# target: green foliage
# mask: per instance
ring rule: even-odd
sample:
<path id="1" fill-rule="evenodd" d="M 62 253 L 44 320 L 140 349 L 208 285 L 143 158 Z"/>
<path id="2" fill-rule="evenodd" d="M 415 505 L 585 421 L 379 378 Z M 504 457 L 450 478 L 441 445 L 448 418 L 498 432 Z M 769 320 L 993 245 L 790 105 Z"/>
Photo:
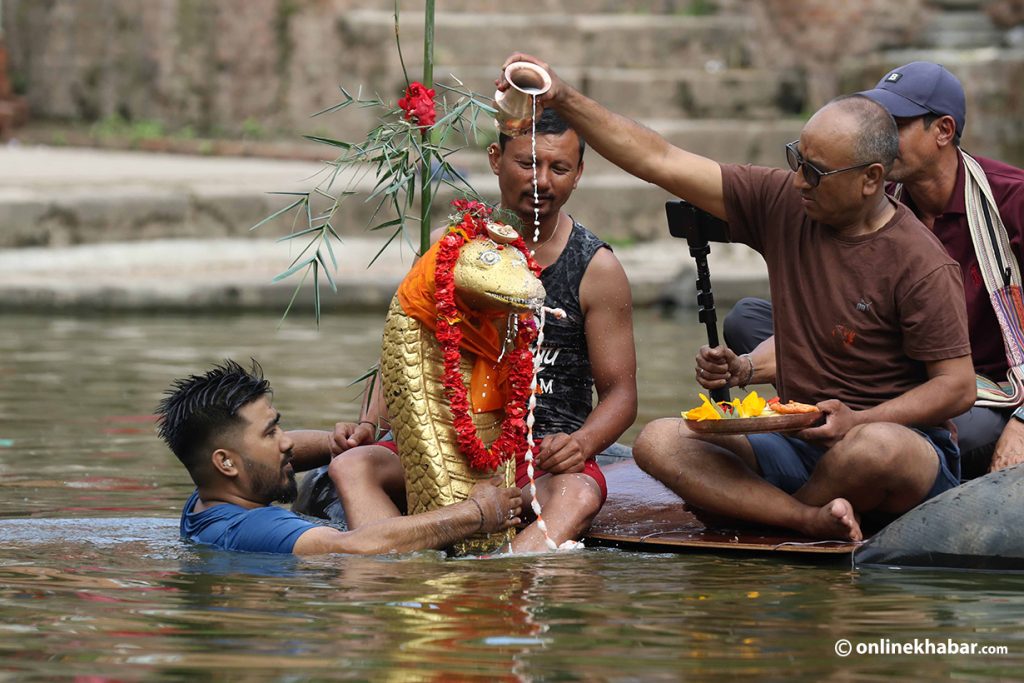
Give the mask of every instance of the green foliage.
<path id="1" fill-rule="evenodd" d="M 266 131 L 259 121 L 250 117 L 245 119 L 241 125 L 241 130 L 244 138 L 253 139 L 260 139 L 266 136 Z"/>
<path id="2" fill-rule="evenodd" d="M 687 16 L 709 16 L 717 13 L 717 7 L 714 0 L 692 0 L 683 8 L 682 13 Z"/>
<path id="3" fill-rule="evenodd" d="M 157 139 L 165 136 L 165 130 L 163 124 L 158 121 L 145 119 L 129 121 L 117 115 L 113 115 L 100 120 L 92 126 L 91 134 L 101 140 L 126 139 L 135 144 L 141 141 Z"/>
<path id="4" fill-rule="evenodd" d="M 457 87 L 438 86 L 442 93 L 437 98 L 437 121 L 426 136 L 420 128 L 405 120 L 402 111 L 397 105 L 378 96 L 364 97 L 341 88 L 343 100 L 313 116 L 323 116 L 351 108 L 371 108 L 378 111 L 378 124 L 363 140 L 350 142 L 321 135 L 305 135 L 308 139 L 339 150 L 338 156 L 325 167 L 322 180 L 312 191 L 294 194 L 295 201 L 256 224 L 255 229 L 281 216 L 294 213 L 291 231 L 282 240 L 303 240 L 305 246 L 275 282 L 304 271 L 296 293 L 311 271 L 314 291 L 314 313 L 319 323 L 319 278 L 322 273 L 336 292 L 331 274 L 338 267 L 333 243 L 342 244 L 334 223 L 339 208 L 371 177 L 373 184 L 365 201 L 376 203 L 367 230 L 388 232 L 388 239 L 371 261 L 371 266 L 390 244 L 415 225 L 418 235 L 420 218 L 414 211 L 423 158 L 431 159 L 428 184 L 434 193 L 443 184 L 470 198 L 479 199 L 479 195 L 448 159 L 459 149 L 475 141 L 482 131 L 477 122 L 481 115 L 492 116 L 495 110 L 474 95 Z"/>

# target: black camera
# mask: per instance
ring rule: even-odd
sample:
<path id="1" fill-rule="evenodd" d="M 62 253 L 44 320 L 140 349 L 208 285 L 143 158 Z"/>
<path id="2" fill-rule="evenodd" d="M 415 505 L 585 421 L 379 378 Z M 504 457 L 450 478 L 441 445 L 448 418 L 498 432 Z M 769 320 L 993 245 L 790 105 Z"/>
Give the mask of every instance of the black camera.
<path id="1" fill-rule="evenodd" d="M 683 200 L 671 200 L 666 202 L 666 212 L 670 233 L 673 237 L 686 239 L 693 244 L 704 242 L 729 242 L 728 227 L 726 222 Z"/>

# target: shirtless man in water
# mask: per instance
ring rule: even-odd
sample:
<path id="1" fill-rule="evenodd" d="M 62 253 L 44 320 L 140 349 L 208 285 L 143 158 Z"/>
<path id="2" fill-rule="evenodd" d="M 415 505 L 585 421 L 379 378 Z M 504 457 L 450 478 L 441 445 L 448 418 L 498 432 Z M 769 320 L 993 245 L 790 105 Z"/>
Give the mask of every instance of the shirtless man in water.
<path id="1" fill-rule="evenodd" d="M 899 148 L 895 121 L 882 107 L 864 97 L 840 98 L 817 111 L 785 153 L 793 171 L 721 164 L 675 147 L 656 133 L 599 105 L 551 74 L 554 85 L 538 99 L 543 106 L 554 108 L 598 153 L 628 171 L 728 222 L 731 240 L 750 245 L 766 257 L 776 318 L 777 384 L 782 399 L 816 404 L 826 417 L 824 425 L 799 432 L 800 439 L 779 434 L 704 438 L 689 431 L 681 419 L 660 419 L 648 425 L 633 446 L 637 463 L 689 502 L 703 509 L 751 522 L 793 529 L 810 537 L 861 540 L 860 512 L 900 513 L 957 484 L 959 453 L 944 424 L 969 406 L 974 382 L 959 269 L 932 234 L 903 206 L 885 197 L 884 183 Z M 705 350 L 701 372 L 719 372 L 715 354 Z M 519 53 L 506 61 L 529 60 L 550 68 L 533 58 Z M 743 386 L 759 378 L 744 377 Z"/>

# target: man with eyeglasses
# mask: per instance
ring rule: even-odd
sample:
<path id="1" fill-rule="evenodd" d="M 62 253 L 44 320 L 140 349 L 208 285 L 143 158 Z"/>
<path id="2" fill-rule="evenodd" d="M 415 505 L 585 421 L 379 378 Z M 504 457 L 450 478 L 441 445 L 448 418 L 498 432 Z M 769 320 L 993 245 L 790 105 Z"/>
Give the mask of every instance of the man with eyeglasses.
<path id="1" fill-rule="evenodd" d="M 825 424 L 799 432 L 799 439 L 781 434 L 702 436 L 689 431 L 682 419 L 660 419 L 647 425 L 633 447 L 637 463 L 691 504 L 708 511 L 764 525 L 787 527 L 814 538 L 861 539 L 860 513 L 899 514 L 958 483 L 959 455 L 945 422 L 969 407 L 969 388 L 974 384 L 959 269 L 932 234 L 902 205 L 885 196 L 884 183 L 898 150 L 898 134 L 891 116 L 877 103 L 860 96 L 841 98 L 823 107 L 805 125 L 800 140 L 786 149 L 792 171 L 724 164 L 678 149 L 652 131 L 599 105 L 552 75 L 552 88 L 538 99 L 543 106 L 555 108 L 604 158 L 727 221 L 730 239 L 750 245 L 765 256 L 775 308 L 777 360 L 774 375 L 782 399 L 816 404 L 825 416 Z M 697 361 L 702 373 L 722 372 L 721 363 L 705 347 Z M 550 68 L 532 57 L 516 53 L 506 63 L 522 59 Z M 762 379 L 750 372 L 742 384 Z M 499 76 L 499 89 L 509 85 Z"/>
<path id="2" fill-rule="evenodd" d="M 971 238 L 965 191 L 970 187 L 960 140 L 964 131 L 966 98 L 960 81 L 943 66 L 929 62 L 913 62 L 889 71 L 873 89 L 859 93 L 883 105 L 895 118 L 900 136 L 900 151 L 889 174 L 890 190 L 936 235 L 961 268 L 964 283 L 973 366 L 978 374 L 1001 380 L 1007 376 L 1008 361 L 999 322 L 979 266 L 979 259 Z M 1024 462 L 1024 409 L 972 406 L 968 411 L 954 418 L 962 460 L 962 480 Z M 775 345 L 768 339 L 772 334 L 772 305 L 765 300 L 743 298 L 724 319 L 725 345 L 741 356 L 729 357 L 734 372 L 725 380 L 734 385 L 752 364 L 767 370 L 758 374 L 770 376 Z M 1019 265 L 1024 259 L 1024 170 L 986 158 L 974 156 L 992 190 L 995 207 L 1004 225 L 1011 251 Z M 723 386 L 718 377 L 713 386 Z"/>

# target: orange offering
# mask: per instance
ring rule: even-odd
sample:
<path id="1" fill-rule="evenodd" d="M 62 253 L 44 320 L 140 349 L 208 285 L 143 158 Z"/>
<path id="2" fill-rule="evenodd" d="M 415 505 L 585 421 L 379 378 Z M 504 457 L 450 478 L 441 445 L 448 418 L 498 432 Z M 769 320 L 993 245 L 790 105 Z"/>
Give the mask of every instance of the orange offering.
<path id="1" fill-rule="evenodd" d="M 799 414 L 820 412 L 816 406 L 800 402 L 792 401 L 783 404 L 778 397 L 768 400 L 768 405 L 771 411 L 777 414 Z"/>

